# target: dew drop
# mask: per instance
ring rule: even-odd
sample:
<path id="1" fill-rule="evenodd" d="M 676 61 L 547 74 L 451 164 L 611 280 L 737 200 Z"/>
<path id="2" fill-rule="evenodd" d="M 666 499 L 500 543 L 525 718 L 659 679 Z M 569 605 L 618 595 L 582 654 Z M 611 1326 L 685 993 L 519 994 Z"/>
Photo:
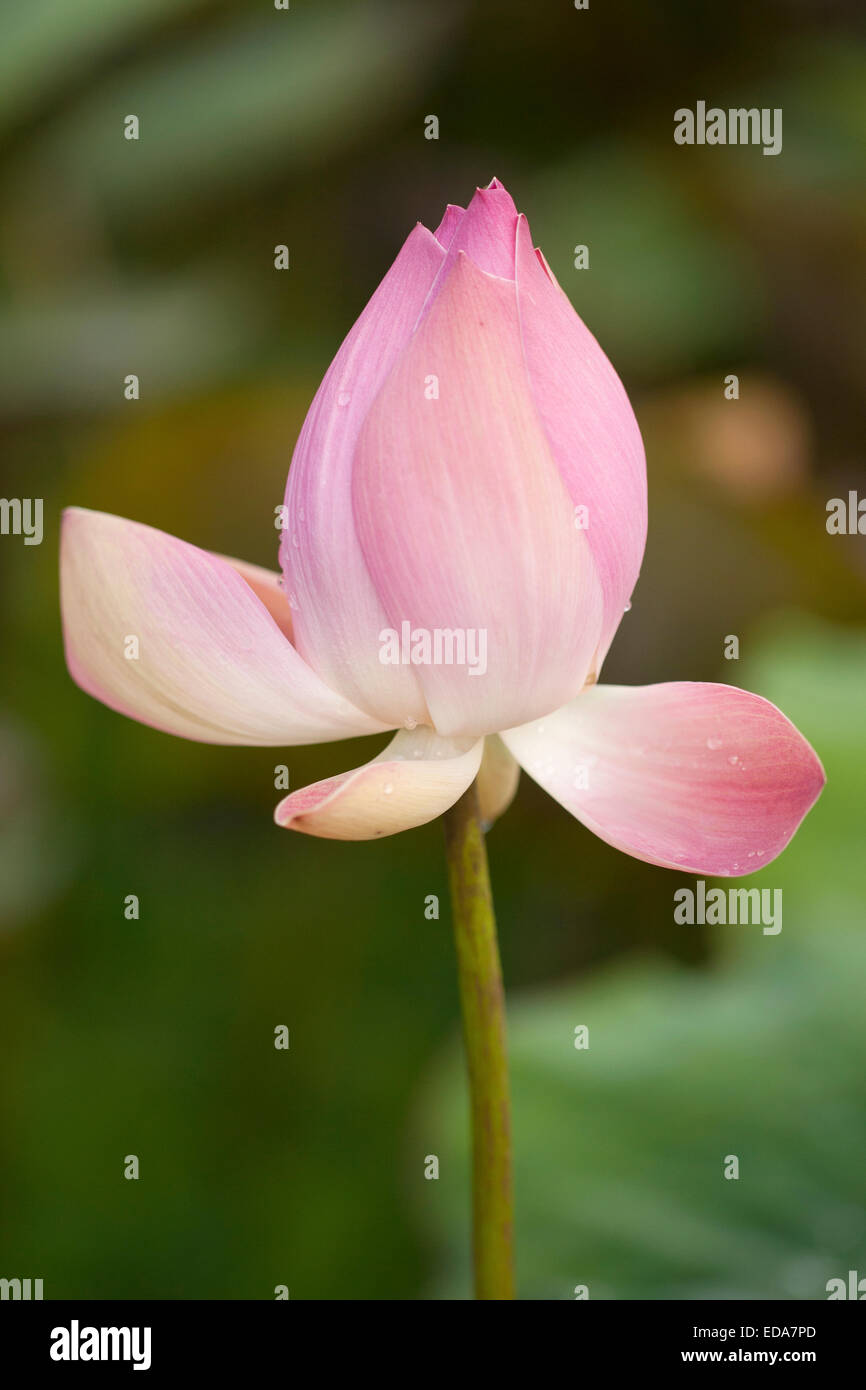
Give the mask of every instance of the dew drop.
<path id="1" fill-rule="evenodd" d="M 708 738 L 706 742 L 707 748 L 711 750 L 717 750 L 722 747 L 722 740 L 717 738 Z"/>
<path id="2" fill-rule="evenodd" d="M 289 604 L 291 608 L 297 610 L 298 608 L 298 602 L 297 597 L 294 591 L 290 591 L 288 597 Z"/>
<path id="3" fill-rule="evenodd" d="M 345 407 L 351 402 L 351 393 L 344 391 L 338 394 L 337 400 L 338 406 Z"/>
<path id="4" fill-rule="evenodd" d="M 299 539 L 297 534 L 292 534 L 292 544 L 295 548 L 299 548 Z"/>
<path id="5" fill-rule="evenodd" d="M 625 605 L 623 611 L 628 613 L 632 607 L 632 603 L 630 599 Z"/>
<path id="6" fill-rule="evenodd" d="M 738 763 L 739 759 L 737 755 L 731 755 L 728 759 L 729 764 L 734 765 Z"/>
<path id="7" fill-rule="evenodd" d="M 392 794 L 393 790 L 393 783 L 386 783 L 383 789 L 384 795 L 388 795 Z"/>

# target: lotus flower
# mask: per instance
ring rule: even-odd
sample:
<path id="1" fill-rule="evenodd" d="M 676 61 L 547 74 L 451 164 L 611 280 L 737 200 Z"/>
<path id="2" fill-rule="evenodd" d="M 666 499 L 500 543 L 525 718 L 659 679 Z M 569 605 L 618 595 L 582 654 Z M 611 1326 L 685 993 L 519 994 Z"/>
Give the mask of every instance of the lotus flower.
<path id="1" fill-rule="evenodd" d="M 597 676 L 638 577 L 646 535 L 646 469 L 640 433 L 621 381 L 562 291 L 504 187 L 496 179 L 463 209 L 450 205 L 434 234 L 418 224 L 332 362 L 303 426 L 288 476 L 280 557 L 283 577 L 201 549 L 135 522 L 75 508 L 65 514 L 62 543 L 62 602 L 68 667 L 80 687 L 116 710 L 172 734 L 213 743 L 290 746 L 397 729 L 387 748 L 366 765 L 289 794 L 275 810 L 277 824 L 326 838 L 367 839 L 419 826 L 449 809 L 478 775 L 483 814 L 490 820 L 509 803 L 520 766 L 603 840 L 649 863 L 717 876 L 751 872 L 780 853 L 819 794 L 824 774 L 814 750 L 769 701 L 726 685 L 679 682 L 635 688 L 598 686 Z M 138 637 L 138 658 L 129 659 L 129 636 Z"/>

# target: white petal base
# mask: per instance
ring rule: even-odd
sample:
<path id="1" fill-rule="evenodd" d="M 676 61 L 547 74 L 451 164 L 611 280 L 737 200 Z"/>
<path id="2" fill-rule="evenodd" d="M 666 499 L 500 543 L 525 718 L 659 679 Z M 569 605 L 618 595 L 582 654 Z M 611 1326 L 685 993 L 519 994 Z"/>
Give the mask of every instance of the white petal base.
<path id="1" fill-rule="evenodd" d="M 446 739 L 427 728 L 399 731 L 388 746 L 374 759 L 360 768 L 311 785 L 287 796 L 276 808 L 275 821 L 281 826 L 324 838 L 348 840 L 371 840 L 413 828 L 435 819 L 456 802 L 477 775 L 484 747 L 484 739 Z"/>

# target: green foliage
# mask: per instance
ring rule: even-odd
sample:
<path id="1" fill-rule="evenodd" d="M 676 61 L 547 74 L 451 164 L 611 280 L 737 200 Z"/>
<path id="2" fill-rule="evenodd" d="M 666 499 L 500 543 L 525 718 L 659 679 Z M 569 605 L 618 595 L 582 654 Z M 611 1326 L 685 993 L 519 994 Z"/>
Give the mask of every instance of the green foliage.
<path id="1" fill-rule="evenodd" d="M 862 1061 L 866 1044 L 863 992 L 866 946 L 862 925 L 858 807 L 866 770 L 861 694 L 866 682 L 866 642 L 808 624 L 801 618 L 786 631 L 764 633 L 758 670 L 744 671 L 744 681 L 775 697 L 813 737 L 825 758 L 829 786 L 795 843 L 780 860 L 748 879 L 747 885 L 783 888 L 784 928 L 777 938 L 752 925 L 721 928 L 724 961 L 713 974 L 634 962 L 578 982 L 512 1000 L 509 1015 L 517 1170 L 518 1278 L 522 1298 L 570 1299 L 576 1285 L 587 1284 L 592 1299 L 824 1298 L 826 1280 L 864 1266 L 866 1235 Z M 459 1059 L 453 1054 L 429 1094 L 435 1130 L 447 1136 L 440 1149 L 440 1190 L 425 1209 L 442 1245 L 441 1296 L 465 1296 L 469 1280 L 465 1241 L 467 1164 L 464 1087 Z M 573 1031 L 581 1023 L 589 1027 L 589 1048 L 576 1051 Z M 722 1176 L 728 1155 L 739 1157 L 739 1179 Z"/>

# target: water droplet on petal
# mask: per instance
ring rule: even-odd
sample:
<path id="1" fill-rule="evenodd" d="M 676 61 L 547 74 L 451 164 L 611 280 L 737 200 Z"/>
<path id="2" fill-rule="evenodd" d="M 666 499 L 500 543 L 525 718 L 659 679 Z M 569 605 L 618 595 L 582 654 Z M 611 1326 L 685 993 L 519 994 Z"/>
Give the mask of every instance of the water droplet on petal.
<path id="1" fill-rule="evenodd" d="M 393 791 L 393 783 L 386 783 L 383 789 L 384 795 L 390 795 Z"/>
<path id="2" fill-rule="evenodd" d="M 719 750 L 723 745 L 721 739 L 715 738 L 708 738 L 706 742 L 707 748 L 711 750 Z"/>
<path id="3" fill-rule="evenodd" d="M 294 591 L 290 591 L 288 597 L 289 604 L 291 608 L 297 610 L 298 608 L 298 602 L 297 597 Z"/>
<path id="4" fill-rule="evenodd" d="M 729 764 L 733 765 L 737 764 L 739 760 L 737 755 L 731 755 L 728 759 Z"/>
<path id="5" fill-rule="evenodd" d="M 628 613 L 632 607 L 632 603 L 630 599 L 625 605 L 623 611 Z"/>
<path id="6" fill-rule="evenodd" d="M 418 721 L 412 716 L 407 716 L 404 722 L 404 726 L 408 731 L 414 730 L 417 726 Z"/>
<path id="7" fill-rule="evenodd" d="M 295 548 L 299 548 L 299 539 L 297 534 L 292 534 L 292 544 Z"/>
<path id="8" fill-rule="evenodd" d="M 344 407 L 350 403 L 351 399 L 351 393 L 349 392 L 343 391 L 338 394 L 337 401 L 338 405 Z"/>

